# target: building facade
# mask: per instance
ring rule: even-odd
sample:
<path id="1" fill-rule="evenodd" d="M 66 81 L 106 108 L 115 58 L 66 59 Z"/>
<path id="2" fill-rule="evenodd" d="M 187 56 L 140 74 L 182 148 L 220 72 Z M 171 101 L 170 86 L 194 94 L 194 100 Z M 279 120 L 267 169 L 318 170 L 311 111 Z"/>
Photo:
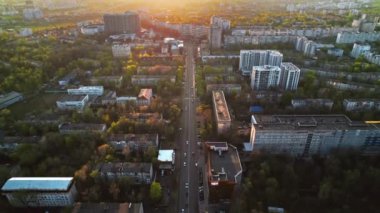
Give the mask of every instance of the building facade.
<path id="1" fill-rule="evenodd" d="M 218 26 L 214 25 L 211 25 L 209 31 L 209 40 L 210 48 L 213 49 L 220 49 L 222 46 L 222 28 Z"/>
<path id="2" fill-rule="evenodd" d="M 12 206 L 19 207 L 60 207 L 69 206 L 73 205 L 77 194 L 77 191 L 72 177 L 14 177 L 9 179 L 8 179 L 1 189 L 3 195 L 5 195 Z"/>
<path id="3" fill-rule="evenodd" d="M 134 85 L 147 86 L 152 86 L 156 85 L 159 81 L 168 81 L 172 83 L 175 83 L 176 79 L 175 75 L 133 75 L 131 79 L 131 83 Z"/>
<path id="4" fill-rule="evenodd" d="M 366 44 L 355 43 L 353 46 L 352 50 L 350 55 L 354 58 L 358 58 L 360 55 L 364 55 L 365 52 L 370 51 L 371 47 L 370 45 Z"/>
<path id="5" fill-rule="evenodd" d="M 130 48 L 129 44 L 119 44 L 117 43 L 112 45 L 112 52 L 113 56 L 118 58 L 123 57 L 129 57 L 131 53 L 131 46 Z"/>
<path id="6" fill-rule="evenodd" d="M 89 99 L 88 95 L 75 96 L 71 95 L 67 95 L 56 101 L 56 103 L 58 108 L 62 110 L 83 110 L 87 103 Z"/>
<path id="7" fill-rule="evenodd" d="M 93 133 L 101 133 L 105 132 L 106 128 L 106 125 L 104 124 L 83 123 L 74 123 L 76 124 L 68 123 L 63 123 L 58 126 L 59 132 L 62 134 L 74 134 Z"/>
<path id="8" fill-rule="evenodd" d="M 110 163 L 101 163 L 97 165 L 97 169 L 101 177 L 107 180 L 112 181 L 123 178 L 129 178 L 136 184 L 149 184 L 152 182 L 153 178 L 153 167 L 151 163 L 133 163 L 129 162 L 117 163 L 112 163 L 108 162 Z"/>
<path id="9" fill-rule="evenodd" d="M 300 69 L 292 63 L 290 62 L 283 62 L 281 65 L 281 74 L 280 87 L 285 90 L 297 90 L 300 77 Z"/>
<path id="10" fill-rule="evenodd" d="M 283 153 L 295 156 L 304 157 L 309 157 L 315 154 L 326 155 L 334 149 L 347 149 L 352 148 L 361 151 L 363 155 L 374 155 L 380 153 L 380 130 L 379 125 L 352 121 L 347 117 L 343 115 L 259 115 L 254 115 L 251 119 L 251 128 L 250 143 L 245 144 L 245 151 L 262 152 L 268 152 L 274 154 L 279 154 Z"/>
<path id="11" fill-rule="evenodd" d="M 95 96 L 99 96 L 103 95 L 104 91 L 104 90 L 103 86 L 80 86 L 79 88 L 73 89 L 67 89 L 67 93 L 70 95 L 84 95 Z"/>
<path id="12" fill-rule="evenodd" d="M 229 30 L 231 25 L 231 21 L 222 17 L 216 16 L 212 16 L 210 19 L 210 25 L 214 25 L 219 27 L 223 29 L 221 30 Z"/>
<path id="13" fill-rule="evenodd" d="M 281 65 L 283 58 L 283 54 L 277 51 L 273 50 L 241 50 L 240 53 L 239 70 L 241 70 L 243 76 L 250 76 L 252 71 L 253 66 L 262 66 L 266 65 L 277 66 L 279 67 Z"/>
<path id="14" fill-rule="evenodd" d="M 346 111 L 356 111 L 375 110 L 380 110 L 380 99 L 344 99 L 343 102 L 343 106 Z"/>
<path id="15" fill-rule="evenodd" d="M 130 11 L 122 14 L 106 14 L 103 16 L 105 27 L 105 31 L 108 33 L 133 33 L 138 34 L 140 31 L 140 19 L 138 14 Z"/>
<path id="16" fill-rule="evenodd" d="M 266 66 L 255 66 L 252 68 L 251 79 L 251 88 L 254 90 L 266 90 L 272 87 L 277 87 L 280 85 L 281 69 L 280 67 L 276 66 L 264 65 Z"/>

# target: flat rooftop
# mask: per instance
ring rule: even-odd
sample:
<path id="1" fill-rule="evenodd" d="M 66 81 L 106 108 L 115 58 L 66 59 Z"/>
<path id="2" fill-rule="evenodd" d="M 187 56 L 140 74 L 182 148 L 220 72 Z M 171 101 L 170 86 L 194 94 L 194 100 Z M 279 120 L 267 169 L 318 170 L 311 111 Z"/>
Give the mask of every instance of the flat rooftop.
<path id="1" fill-rule="evenodd" d="M 17 97 L 22 96 L 22 95 L 23 94 L 19 93 L 13 91 L 11 92 L 10 92 L 6 94 L 1 95 L 0 93 L 0 103 L 6 102 Z"/>
<path id="2" fill-rule="evenodd" d="M 256 129 L 259 130 L 357 130 L 363 130 L 380 129 L 375 125 L 371 124 L 367 124 L 362 121 L 351 121 L 347 116 L 338 114 L 336 115 L 253 115 L 251 121 L 257 126 Z"/>
<path id="3" fill-rule="evenodd" d="M 85 95 L 65 95 L 61 97 L 58 101 L 59 102 L 77 101 L 81 101 L 87 96 Z"/>
<path id="4" fill-rule="evenodd" d="M 8 179 L 1 189 L 3 191 L 38 191 L 67 191 L 70 187 L 73 182 L 73 178 L 71 177 L 15 177 Z"/>
<path id="5" fill-rule="evenodd" d="M 230 145 L 225 142 L 206 142 L 206 144 L 209 148 L 208 154 L 209 164 L 209 169 L 208 174 L 210 178 L 211 175 L 211 181 L 217 181 L 221 180 L 228 181 L 236 181 L 234 176 L 241 174 L 242 168 L 240 160 L 239 155 L 236 148 Z M 227 151 L 212 150 L 210 146 L 216 146 L 220 148 L 228 148 Z"/>
<path id="6" fill-rule="evenodd" d="M 281 67 L 283 67 L 288 70 L 295 70 L 300 71 L 300 70 L 297 66 L 290 62 L 283 62 L 281 65 Z"/>
<path id="7" fill-rule="evenodd" d="M 217 90 L 212 92 L 213 95 L 214 109 L 216 113 L 217 117 L 217 121 L 231 121 L 231 120 L 227 104 L 225 99 L 224 92 L 220 90 Z"/>
<path id="8" fill-rule="evenodd" d="M 175 153 L 174 150 L 159 150 L 158 157 L 158 161 L 163 162 L 174 162 Z"/>

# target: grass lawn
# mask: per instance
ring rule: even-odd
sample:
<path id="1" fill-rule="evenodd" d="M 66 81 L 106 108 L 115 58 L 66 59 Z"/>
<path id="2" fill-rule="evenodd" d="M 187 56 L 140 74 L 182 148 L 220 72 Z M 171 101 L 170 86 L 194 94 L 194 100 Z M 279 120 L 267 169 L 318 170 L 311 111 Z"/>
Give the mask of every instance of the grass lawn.
<path id="1" fill-rule="evenodd" d="M 27 98 L 23 101 L 15 104 L 9 107 L 9 108 L 14 116 L 14 118 L 19 119 L 23 119 L 27 113 L 41 113 L 45 111 L 50 109 L 54 109 L 56 106 L 56 101 L 60 98 L 62 94 L 43 93 L 30 98 Z"/>

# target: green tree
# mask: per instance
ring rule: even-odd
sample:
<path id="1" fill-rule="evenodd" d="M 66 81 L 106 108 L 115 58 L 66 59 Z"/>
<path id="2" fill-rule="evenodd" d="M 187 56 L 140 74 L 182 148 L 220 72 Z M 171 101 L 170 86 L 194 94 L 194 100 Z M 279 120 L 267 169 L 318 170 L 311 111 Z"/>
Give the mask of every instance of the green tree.
<path id="1" fill-rule="evenodd" d="M 156 182 L 153 182 L 150 187 L 150 197 L 153 202 L 157 202 L 160 201 L 162 194 L 162 189 L 160 183 Z"/>

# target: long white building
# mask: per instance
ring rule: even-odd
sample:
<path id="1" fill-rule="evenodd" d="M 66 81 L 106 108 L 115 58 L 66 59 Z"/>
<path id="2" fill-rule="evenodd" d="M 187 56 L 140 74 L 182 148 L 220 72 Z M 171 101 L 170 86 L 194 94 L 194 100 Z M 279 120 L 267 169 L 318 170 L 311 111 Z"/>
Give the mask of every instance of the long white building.
<path id="1" fill-rule="evenodd" d="M 114 57 L 129 57 L 131 53 L 131 48 L 129 44 L 113 44 L 112 47 L 112 53 Z"/>
<path id="2" fill-rule="evenodd" d="M 88 95 L 80 95 L 82 96 L 75 95 L 77 96 L 71 95 L 67 95 L 56 101 L 57 107 L 62 110 L 83 110 L 89 99 Z"/>
<path id="3" fill-rule="evenodd" d="M 5 195 L 12 206 L 21 207 L 57 207 L 70 206 L 74 204 L 75 198 L 77 194 L 76 188 L 74 184 L 74 179 L 71 177 L 15 177 L 8 179 L 1 189 L 2 194 Z"/>
<path id="4" fill-rule="evenodd" d="M 368 51 L 370 51 L 371 47 L 370 45 L 366 44 L 355 43 L 353 46 L 352 50 L 350 55 L 354 58 L 358 58 L 361 55 Z"/>
<path id="5" fill-rule="evenodd" d="M 95 96 L 99 96 L 103 95 L 104 91 L 104 90 L 103 86 L 80 86 L 79 88 L 73 89 L 67 89 L 67 91 L 69 95 L 84 95 Z"/>
<path id="6" fill-rule="evenodd" d="M 240 53 L 239 69 L 242 73 L 242 75 L 247 76 L 251 75 L 252 69 L 255 66 L 262 66 L 267 65 L 276 66 L 280 66 L 282 62 L 283 58 L 283 54 L 278 51 L 274 50 L 241 50 Z"/>
<path id="7" fill-rule="evenodd" d="M 361 33 L 355 32 L 342 32 L 337 34 L 336 43 L 339 44 L 346 44 L 358 42 L 367 42 L 380 41 L 380 32 L 359 32 Z"/>
<path id="8" fill-rule="evenodd" d="M 333 149 L 343 149 L 352 148 L 360 150 L 365 155 L 372 155 L 380 153 L 380 125 L 376 124 L 369 124 L 362 122 L 358 122 L 352 121 L 344 115 L 255 115 L 251 117 L 251 128 L 250 143 L 244 143 L 245 151 L 262 152 L 266 152 L 274 154 L 289 154 L 295 156 L 309 157 L 314 154 L 326 155 Z"/>

